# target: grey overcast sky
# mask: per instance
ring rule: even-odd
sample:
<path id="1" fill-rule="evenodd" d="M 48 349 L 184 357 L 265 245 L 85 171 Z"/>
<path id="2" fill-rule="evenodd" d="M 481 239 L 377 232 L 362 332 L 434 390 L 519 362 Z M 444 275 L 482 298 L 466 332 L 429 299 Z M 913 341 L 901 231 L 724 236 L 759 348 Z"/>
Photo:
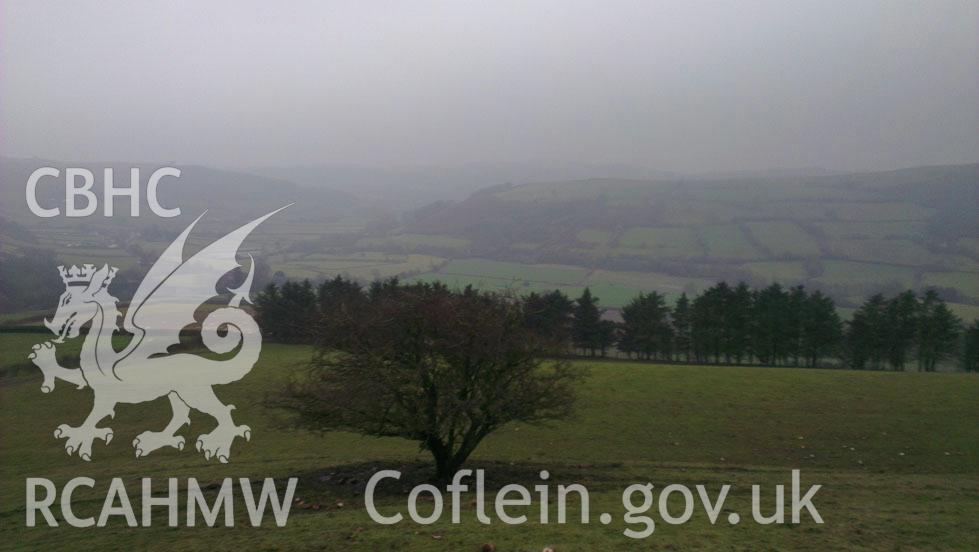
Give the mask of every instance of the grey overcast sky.
<path id="1" fill-rule="evenodd" d="M 455 165 L 536 160 L 617 163 L 684 172 L 814 167 L 855 170 L 976 161 L 979 156 L 979 1 L 676 1 L 306 2 L 58 2 L 6 0 L 0 11 L 0 155 L 94 161 L 168 161 L 229 166 L 309 164 L 406 165 Z"/>

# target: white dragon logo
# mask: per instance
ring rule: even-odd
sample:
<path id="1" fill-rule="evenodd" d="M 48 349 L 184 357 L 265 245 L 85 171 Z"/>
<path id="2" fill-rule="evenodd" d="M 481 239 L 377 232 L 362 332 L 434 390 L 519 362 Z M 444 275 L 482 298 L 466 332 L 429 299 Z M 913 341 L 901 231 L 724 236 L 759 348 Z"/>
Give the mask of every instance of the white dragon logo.
<path id="1" fill-rule="evenodd" d="M 284 207 L 250 222 L 207 246 L 183 261 L 183 247 L 192 229 L 204 214 L 188 226 L 160 256 L 138 287 L 125 314 L 122 327 L 133 336 L 121 352 L 113 348 L 113 336 L 119 331 L 117 301 L 107 289 L 118 269 L 108 266 L 58 267 L 66 287 L 53 319 L 44 323 L 58 338 L 35 346 L 29 357 L 43 373 L 42 392 L 51 393 L 58 378 L 82 388 L 91 387 L 95 395 L 92 411 L 79 427 L 62 424 L 54 432 L 55 438 L 66 439 L 65 449 L 69 455 L 76 454 L 85 461 L 91 461 L 93 440 L 102 439 L 107 446 L 113 437 L 112 429 L 96 425 L 106 417 L 114 417 L 114 406 L 120 403 L 140 403 L 168 396 L 174 417 L 162 431 L 144 431 L 132 441 L 137 459 L 165 446 L 183 450 L 185 438 L 174 433 L 189 422 L 190 407 L 216 418 L 218 425 L 212 432 L 198 436 L 195 448 L 208 459 L 215 458 L 225 464 L 230 458 L 232 441 L 238 436 L 250 441 L 251 431 L 247 425 L 235 425 L 230 414 L 234 406 L 221 403 L 210 386 L 238 381 L 248 373 L 258 359 L 262 344 L 259 328 L 249 313 L 239 307 L 242 300 L 248 301 L 254 273 L 253 258 L 243 285 L 228 291 L 233 295 L 228 304 L 209 313 L 200 325 L 203 345 L 215 354 L 226 354 L 238 349 L 231 359 L 219 360 L 185 353 L 169 354 L 168 349 L 180 342 L 180 331 L 194 322 L 198 307 L 221 293 L 217 288 L 219 279 L 240 266 L 236 259 L 239 247 L 252 230 Z M 56 345 L 79 336 L 81 327 L 92 322 L 81 348 L 79 368 L 61 367 L 56 358 Z"/>

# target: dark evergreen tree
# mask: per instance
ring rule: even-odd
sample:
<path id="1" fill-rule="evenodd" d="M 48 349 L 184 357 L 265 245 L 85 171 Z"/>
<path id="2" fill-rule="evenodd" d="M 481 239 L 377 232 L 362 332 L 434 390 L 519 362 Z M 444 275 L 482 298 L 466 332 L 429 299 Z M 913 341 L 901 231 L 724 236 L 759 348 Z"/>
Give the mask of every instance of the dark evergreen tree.
<path id="1" fill-rule="evenodd" d="M 690 313 L 691 329 L 691 347 L 694 358 L 698 363 L 710 362 L 710 355 L 716 351 L 715 342 L 714 315 L 708 290 L 694 297 L 691 306 Z"/>
<path id="2" fill-rule="evenodd" d="M 596 338 L 596 345 L 602 357 L 606 356 L 607 350 L 613 346 L 618 340 L 618 326 L 614 321 L 604 319 L 599 321 Z"/>
<path id="3" fill-rule="evenodd" d="M 751 320 L 753 301 L 753 297 L 750 287 L 742 281 L 732 290 L 724 294 L 722 298 L 723 320 L 722 326 L 724 349 L 727 362 L 733 362 L 740 365 L 751 353 L 750 343 L 751 331 Z"/>
<path id="4" fill-rule="evenodd" d="M 601 321 L 601 312 L 598 306 L 598 299 L 591 294 L 590 289 L 586 287 L 581 296 L 577 299 L 574 311 L 574 317 L 572 325 L 572 339 L 575 347 L 593 355 L 602 348 L 601 340 L 602 336 Z"/>
<path id="5" fill-rule="evenodd" d="M 400 283 L 397 277 L 386 279 L 372 281 L 368 288 L 367 296 L 372 301 L 378 300 L 389 294 L 398 292 L 400 287 Z M 434 284 L 440 285 L 439 281 Z"/>
<path id="6" fill-rule="evenodd" d="M 321 283 L 317 291 L 318 307 L 321 313 L 327 313 L 339 309 L 356 309 L 366 300 L 366 296 L 361 285 L 353 280 L 346 279 L 339 275 Z"/>
<path id="7" fill-rule="evenodd" d="M 887 302 L 881 293 L 872 296 L 854 312 L 853 316 L 846 326 L 845 342 L 847 362 L 852 368 L 859 369 L 869 368 L 874 369 L 881 369 L 886 356 L 886 312 Z"/>
<path id="8" fill-rule="evenodd" d="M 259 323 L 265 337 L 279 341 L 291 343 L 304 342 L 318 323 L 319 313 L 317 305 L 316 294 L 310 281 L 306 280 L 301 282 L 287 281 L 280 287 L 273 283 L 268 284 L 256 297 L 255 305 L 257 310 Z"/>
<path id="9" fill-rule="evenodd" d="M 566 343 L 570 338 L 575 303 L 559 290 L 555 290 L 544 294 L 532 293 L 524 298 L 524 326 L 534 331 L 541 337 L 559 343 Z"/>
<path id="10" fill-rule="evenodd" d="M 975 372 L 979 371 L 979 319 L 977 319 L 965 330 L 964 338 L 962 360 L 962 366 L 965 371 L 970 372 Z"/>
<path id="11" fill-rule="evenodd" d="M 822 358 L 838 353 L 843 333 L 843 325 L 832 300 L 817 290 L 808 296 L 805 301 L 802 319 L 802 334 L 800 346 L 805 365 L 812 367 L 818 366 Z"/>
<path id="12" fill-rule="evenodd" d="M 784 319 L 786 325 L 784 329 L 785 337 L 784 353 L 787 360 L 794 366 L 799 366 L 802 354 L 802 343 L 804 335 L 804 320 L 808 296 L 802 284 L 789 289 L 786 295 Z"/>
<path id="13" fill-rule="evenodd" d="M 278 286 L 274 283 L 269 283 L 264 289 L 255 296 L 254 304 L 257 314 L 257 321 L 261 329 L 265 339 L 279 339 L 279 331 L 283 326 L 286 319 Z"/>
<path id="14" fill-rule="evenodd" d="M 692 314 L 691 318 L 693 345 L 698 361 L 705 362 L 712 360 L 716 363 L 720 363 L 725 350 L 726 340 L 725 317 L 725 305 L 731 293 L 730 288 L 724 281 L 706 290 L 694 299 L 692 306 Z"/>
<path id="15" fill-rule="evenodd" d="M 685 362 L 690 362 L 692 350 L 691 317 L 691 309 L 689 300 L 686 293 L 682 293 L 677 301 L 672 314 L 672 325 L 674 332 L 674 352 Z"/>
<path id="16" fill-rule="evenodd" d="M 884 311 L 885 319 L 883 323 L 884 344 L 888 362 L 893 370 L 904 370 L 906 363 L 916 344 L 916 335 L 919 325 L 919 304 L 916 296 L 913 291 L 908 290 L 899 294 L 887 301 Z"/>
<path id="17" fill-rule="evenodd" d="M 956 352 L 962 325 L 961 320 L 952 313 L 945 303 L 934 290 L 928 290 L 925 294 L 921 303 L 917 330 L 918 362 L 919 370 L 934 372 L 939 362 L 953 358 Z"/>
<path id="18" fill-rule="evenodd" d="M 666 305 L 664 297 L 655 291 L 648 294 L 641 293 L 622 309 L 622 315 L 623 321 L 621 326 L 620 347 L 623 351 L 631 355 L 635 354 L 644 359 L 659 358 L 669 358 L 672 350 L 673 329 L 669 322 L 669 309 Z"/>
<path id="19" fill-rule="evenodd" d="M 788 296 L 777 282 L 755 294 L 752 312 L 753 326 L 752 348 L 756 357 L 762 364 L 777 365 L 784 362 L 791 350 L 788 343 L 790 338 L 789 319 L 788 313 L 789 309 Z"/>
<path id="20" fill-rule="evenodd" d="M 311 282 L 306 278 L 301 282 L 288 281 L 281 286 L 281 303 L 285 319 L 281 325 L 280 337 L 287 342 L 303 342 L 308 340 L 318 322 L 318 308 L 316 294 Z"/>

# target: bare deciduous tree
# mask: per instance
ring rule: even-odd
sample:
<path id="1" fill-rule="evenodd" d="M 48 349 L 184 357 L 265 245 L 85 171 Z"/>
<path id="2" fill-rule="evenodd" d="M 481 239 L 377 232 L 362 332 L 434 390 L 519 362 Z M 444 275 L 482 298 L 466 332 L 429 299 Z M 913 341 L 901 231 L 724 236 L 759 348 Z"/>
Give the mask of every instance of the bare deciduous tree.
<path id="1" fill-rule="evenodd" d="M 486 436 L 510 421 L 535 423 L 568 415 L 574 400 L 572 385 L 579 375 L 564 361 L 542 359 L 554 342 L 542 339 L 523 325 L 522 303 L 498 294 L 450 291 L 443 286 L 424 284 L 405 286 L 395 285 L 373 286 L 366 300 L 351 309 L 342 304 L 324 317 L 316 354 L 309 368 L 279 395 L 276 403 L 295 412 L 299 425 L 322 430 L 347 430 L 375 436 L 392 436 L 415 440 L 435 457 L 436 479 L 445 480 L 455 473 Z"/>

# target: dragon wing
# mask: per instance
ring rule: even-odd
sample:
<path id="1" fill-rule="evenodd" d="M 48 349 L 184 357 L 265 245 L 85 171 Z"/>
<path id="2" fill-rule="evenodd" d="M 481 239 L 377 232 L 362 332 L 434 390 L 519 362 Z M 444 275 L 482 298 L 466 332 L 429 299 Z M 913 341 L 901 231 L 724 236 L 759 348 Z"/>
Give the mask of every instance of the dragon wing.
<path id="1" fill-rule="evenodd" d="M 137 358 L 144 359 L 156 354 L 166 353 L 169 347 L 179 343 L 181 329 L 195 322 L 194 314 L 201 305 L 219 293 L 216 286 L 221 277 L 240 266 L 236 259 L 238 250 L 251 231 L 265 220 L 288 206 L 284 206 L 259 218 L 215 241 L 185 261 L 181 258 L 187 236 L 200 218 L 194 221 L 165 251 L 149 271 L 135 293 L 124 320 L 124 328 L 134 335 L 130 347 L 119 356 L 126 357 L 132 354 Z M 247 285 L 234 291 L 247 297 Z"/>

